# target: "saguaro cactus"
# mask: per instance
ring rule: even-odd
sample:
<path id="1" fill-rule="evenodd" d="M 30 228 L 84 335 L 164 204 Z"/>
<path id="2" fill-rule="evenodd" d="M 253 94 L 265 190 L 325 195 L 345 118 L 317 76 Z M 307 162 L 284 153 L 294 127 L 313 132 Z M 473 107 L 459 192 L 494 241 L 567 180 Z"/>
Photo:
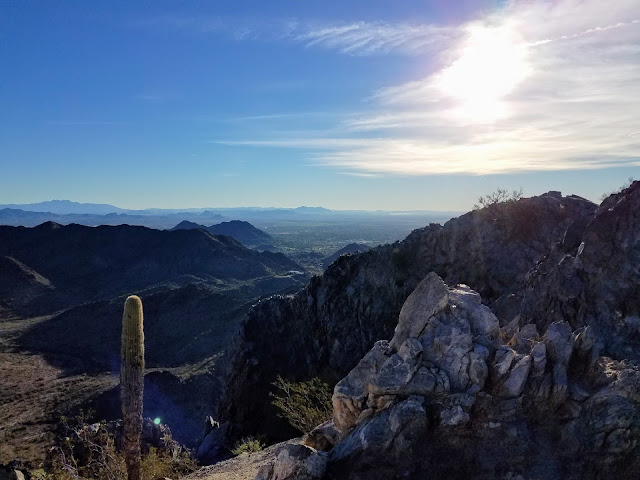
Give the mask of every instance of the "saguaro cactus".
<path id="1" fill-rule="evenodd" d="M 123 448 L 127 470 L 128 480 L 141 480 L 141 460 L 140 437 L 142 429 L 143 397 L 144 365 L 144 348 L 143 311 L 141 299 L 136 296 L 129 296 L 125 302 L 122 326 L 120 384 L 123 421 Z"/>

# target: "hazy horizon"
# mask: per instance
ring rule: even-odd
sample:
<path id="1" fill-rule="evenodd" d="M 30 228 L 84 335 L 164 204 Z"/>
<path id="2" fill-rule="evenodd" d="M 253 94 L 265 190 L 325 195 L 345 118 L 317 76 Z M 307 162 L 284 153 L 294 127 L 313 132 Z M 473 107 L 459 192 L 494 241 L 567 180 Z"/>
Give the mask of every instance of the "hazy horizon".
<path id="1" fill-rule="evenodd" d="M 217 206 L 209 206 L 165 207 L 147 207 L 143 208 L 129 207 L 125 207 L 112 203 L 82 202 L 66 199 L 50 199 L 26 203 L 20 203 L 12 202 L 0 203 L 0 208 L 5 208 L 8 206 L 29 206 L 57 202 L 64 203 L 68 202 L 75 205 L 86 205 L 90 206 L 99 205 L 114 207 L 120 210 L 131 211 L 157 210 L 166 211 L 180 211 L 217 210 L 227 210 L 244 209 L 249 210 L 253 209 L 262 210 L 292 210 L 305 208 L 312 209 L 320 209 L 329 210 L 335 212 L 349 212 L 353 211 L 372 212 L 414 212 L 430 212 L 459 213 L 459 211 L 451 210 L 431 210 L 419 209 L 401 210 L 379 209 L 374 210 L 345 208 L 341 209 L 329 209 L 321 205 L 308 205 L 278 206 L 268 205 L 264 206 L 256 205 L 243 205 L 223 207 Z"/>
<path id="2" fill-rule="evenodd" d="M 468 211 L 480 196 L 499 188 L 522 189 L 526 197 L 557 190 L 596 201 L 639 173 L 640 141 L 637 113 L 640 109 L 640 4 L 634 0 L 606 4 L 595 0 L 416 2 L 392 3 L 380 0 L 344 2 L 249 1 L 182 4 L 162 0 L 150 4 L 74 2 L 36 3 L 9 0 L 0 7 L 0 62 L 4 66 L 0 94 L 0 203 L 33 203 L 53 198 L 71 198 L 79 202 L 106 203 L 129 209 L 276 206 L 320 205 L 333 210 Z"/>

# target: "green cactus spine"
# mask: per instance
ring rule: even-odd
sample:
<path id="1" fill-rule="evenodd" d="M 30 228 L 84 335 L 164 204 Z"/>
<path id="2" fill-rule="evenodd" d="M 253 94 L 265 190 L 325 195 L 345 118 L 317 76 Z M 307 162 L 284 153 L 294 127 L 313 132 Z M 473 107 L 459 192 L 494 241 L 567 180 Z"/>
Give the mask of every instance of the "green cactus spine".
<path id="1" fill-rule="evenodd" d="M 144 348 L 143 311 L 141 299 L 136 296 L 131 296 L 125 301 L 122 327 L 121 348 L 120 392 L 123 421 L 123 448 L 127 470 L 128 480 L 141 480 L 141 460 L 140 437 L 142 429 L 143 399 L 144 371 Z"/>

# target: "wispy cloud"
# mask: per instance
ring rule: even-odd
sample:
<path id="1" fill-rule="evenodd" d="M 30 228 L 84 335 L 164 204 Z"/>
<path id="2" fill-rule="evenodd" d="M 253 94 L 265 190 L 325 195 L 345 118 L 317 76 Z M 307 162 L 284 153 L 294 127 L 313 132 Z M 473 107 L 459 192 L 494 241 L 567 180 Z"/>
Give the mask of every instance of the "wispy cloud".
<path id="1" fill-rule="evenodd" d="M 368 96 L 367 110 L 346 115 L 336 125 L 341 135 L 297 135 L 290 133 L 265 141 L 245 141 L 232 144 L 302 149 L 318 164 L 361 174 L 479 174 L 602 168 L 614 166 L 640 166 L 640 136 L 638 132 L 640 100 L 640 4 L 635 0 L 618 0 L 614 4 L 592 0 L 561 0 L 536 2 L 512 1 L 501 11 L 457 27 L 417 26 L 362 23 L 313 29 L 290 37 L 310 47 L 327 48 L 346 54 L 405 53 L 438 44 L 436 64 L 443 66 L 423 78 L 379 89 Z"/>
<path id="2" fill-rule="evenodd" d="M 213 17 L 165 16 L 167 15 L 138 21 L 132 24 L 137 27 L 155 28 L 209 35 L 225 35 L 240 41 L 261 40 L 286 42 L 300 45 L 309 48 L 317 48 L 336 51 L 343 54 L 360 56 L 396 53 L 412 55 L 424 55 L 436 50 L 460 36 L 458 28 L 440 25 L 413 23 L 393 23 L 380 21 L 370 22 L 344 22 L 334 23 L 291 20 L 272 20 L 264 19 L 260 22 L 233 18 Z"/>
<path id="3" fill-rule="evenodd" d="M 365 55 L 382 54 L 396 52 L 410 54 L 424 54 L 443 45 L 459 36 L 460 32 L 455 28 L 425 24 L 413 24 L 407 23 L 395 24 L 384 22 L 357 22 L 347 24 L 323 26 L 305 26 L 298 31 L 291 32 L 291 38 L 309 47 L 319 47 L 337 51 L 344 54 L 357 55 Z"/>

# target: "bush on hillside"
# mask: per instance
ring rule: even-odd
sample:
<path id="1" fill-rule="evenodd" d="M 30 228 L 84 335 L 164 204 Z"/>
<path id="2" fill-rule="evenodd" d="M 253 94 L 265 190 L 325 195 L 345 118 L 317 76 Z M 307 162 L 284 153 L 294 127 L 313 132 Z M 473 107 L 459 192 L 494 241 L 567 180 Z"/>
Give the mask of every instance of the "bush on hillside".
<path id="1" fill-rule="evenodd" d="M 50 450 L 43 469 L 32 472 L 32 478 L 39 480 L 126 480 L 127 476 L 123 453 L 118 450 L 114 433 L 105 422 L 89 424 L 90 413 L 81 412 L 77 416 L 70 418 L 62 417 L 58 427 L 56 443 Z M 153 480 L 164 477 L 179 478 L 192 472 L 198 467 L 185 451 L 179 450 L 173 452 L 165 451 L 150 446 L 143 456 L 141 467 L 143 480 Z"/>
<path id="2" fill-rule="evenodd" d="M 231 452 L 235 457 L 243 453 L 252 453 L 260 451 L 264 449 L 265 445 L 258 439 L 254 437 L 244 437 L 235 444 L 231 451 Z"/>
<path id="3" fill-rule="evenodd" d="M 478 203 L 474 205 L 474 210 L 477 210 L 503 203 L 511 203 L 523 198 L 523 192 L 522 188 L 509 192 L 504 189 L 498 188 L 496 191 L 478 198 Z"/>
<path id="4" fill-rule="evenodd" d="M 273 399 L 272 404 L 280 410 L 279 416 L 287 420 L 291 426 L 303 433 L 308 433 L 320 424 L 332 417 L 332 405 L 331 401 L 332 393 L 331 387 L 317 377 L 307 381 L 297 383 L 288 381 L 279 376 L 272 385 L 276 387 L 277 393 L 270 393 Z"/>

